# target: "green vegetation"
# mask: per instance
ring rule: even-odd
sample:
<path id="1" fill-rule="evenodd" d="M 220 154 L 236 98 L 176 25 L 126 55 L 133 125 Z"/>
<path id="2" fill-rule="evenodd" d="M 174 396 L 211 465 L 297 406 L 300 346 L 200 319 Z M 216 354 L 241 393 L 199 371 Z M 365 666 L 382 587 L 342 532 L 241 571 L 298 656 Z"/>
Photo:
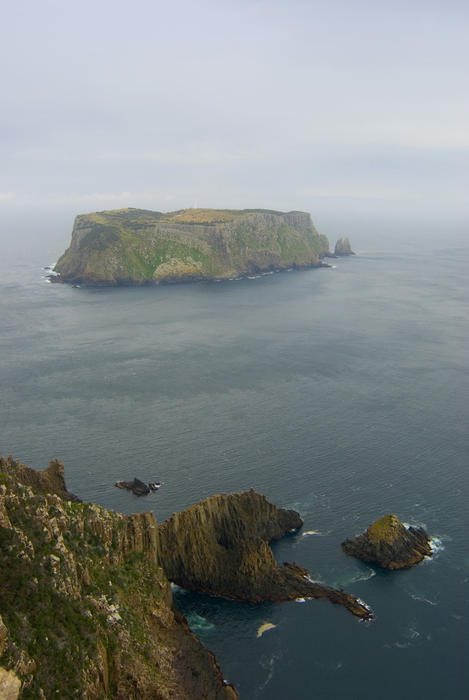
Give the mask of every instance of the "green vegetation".
<path id="1" fill-rule="evenodd" d="M 301 212 L 284 213 L 267 210 L 235 210 L 189 209 L 166 213 L 135 209 L 121 209 L 80 215 L 76 218 L 70 247 L 57 262 L 55 270 L 60 273 L 62 280 L 75 283 L 102 284 L 122 284 L 223 278 L 294 266 L 303 267 L 319 264 L 318 256 L 329 249 L 327 238 L 319 235 L 313 226 L 309 215 Z"/>
<path id="2" fill-rule="evenodd" d="M 145 674 L 155 685 L 161 678 L 154 658 L 157 648 L 147 608 L 165 605 L 168 584 L 161 571 L 144 553 L 136 551 L 123 552 L 121 547 L 124 516 L 87 504 L 64 501 L 54 495 L 40 493 L 33 488 L 17 482 L 13 474 L 0 471 L 3 492 L 0 496 L 0 572 L 0 613 L 8 632 L 8 641 L 0 662 L 3 668 L 13 669 L 23 681 L 22 700 L 35 700 L 40 697 L 81 698 L 115 697 L 117 685 L 116 655 L 125 654 L 119 663 L 125 668 L 128 683 L 134 684 L 133 667 L 145 667 Z M 99 690 L 100 677 L 105 670 L 109 695 Z M 95 693 L 86 689 L 98 687 Z"/>
<path id="3" fill-rule="evenodd" d="M 369 539 L 373 542 L 384 541 L 390 541 L 396 538 L 399 521 L 397 516 L 392 514 L 384 516 L 376 521 L 370 526 L 368 527 L 367 531 Z"/>

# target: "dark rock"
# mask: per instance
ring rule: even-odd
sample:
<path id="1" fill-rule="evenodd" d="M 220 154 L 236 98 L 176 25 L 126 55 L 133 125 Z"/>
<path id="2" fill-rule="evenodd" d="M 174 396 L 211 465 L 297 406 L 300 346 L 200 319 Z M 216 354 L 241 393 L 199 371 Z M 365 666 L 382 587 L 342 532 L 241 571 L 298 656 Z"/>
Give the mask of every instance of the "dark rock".
<path id="1" fill-rule="evenodd" d="M 326 598 L 335 603 L 341 604 L 360 618 L 367 619 L 373 617 L 369 608 L 347 593 L 313 582 L 309 579 L 307 570 L 295 564 L 286 564 L 278 567 L 268 543 L 302 526 L 302 520 L 296 511 L 277 508 L 263 497 L 252 490 L 246 493 L 213 496 L 170 518 L 158 527 L 158 552 L 159 562 L 168 578 L 184 588 L 214 595 L 256 603 L 266 601 L 286 601 L 300 597 L 317 598 Z"/>
<path id="2" fill-rule="evenodd" d="M 345 553 L 358 558 L 366 562 L 377 563 L 383 568 L 390 569 L 408 568 L 422 561 L 425 556 L 432 556 L 429 536 L 423 528 L 406 527 L 401 523 L 396 515 L 386 515 L 373 523 L 366 532 L 354 539 L 347 539 L 341 544 Z"/>
<path id="3" fill-rule="evenodd" d="M 149 486 L 140 480 L 135 477 L 133 481 L 124 481 L 116 482 L 115 486 L 123 489 L 127 489 L 133 492 L 137 496 L 141 496 L 148 495 L 151 490 Z"/>
<path id="4" fill-rule="evenodd" d="M 349 238 L 339 238 L 336 244 L 334 253 L 335 257 L 342 256 L 355 255 L 351 248 L 351 244 L 350 243 Z"/>

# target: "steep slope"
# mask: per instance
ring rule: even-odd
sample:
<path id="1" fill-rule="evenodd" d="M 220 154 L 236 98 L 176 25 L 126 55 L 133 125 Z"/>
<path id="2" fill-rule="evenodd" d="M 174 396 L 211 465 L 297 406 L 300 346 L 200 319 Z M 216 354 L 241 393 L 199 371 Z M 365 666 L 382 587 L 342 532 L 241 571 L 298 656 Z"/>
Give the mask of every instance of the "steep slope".
<path id="1" fill-rule="evenodd" d="M 223 279 L 292 267 L 322 266 L 320 258 L 329 248 L 327 237 L 318 234 L 312 223 L 310 215 L 302 212 L 285 213 L 267 210 L 234 210 L 190 209 L 167 213 L 135 209 L 124 209 L 79 215 L 75 219 L 70 246 L 56 263 L 54 281 L 95 285 L 140 284 L 197 280 Z"/>
<path id="2" fill-rule="evenodd" d="M 152 513 L 124 516 L 90 504 L 84 504 L 68 497 L 60 463 L 54 462 L 51 469 L 38 473 L 10 459 L 0 458 L 0 687 L 3 698 L 85 698 L 95 700 L 108 698 L 155 700 L 213 698 L 217 700 L 233 700 L 238 696 L 230 686 L 226 686 L 215 660 L 190 631 L 184 618 L 173 605 L 169 583 L 157 562 L 157 523 Z M 57 471 L 62 472 L 61 493 L 57 493 Z M 53 489 L 46 491 L 49 478 Z"/>

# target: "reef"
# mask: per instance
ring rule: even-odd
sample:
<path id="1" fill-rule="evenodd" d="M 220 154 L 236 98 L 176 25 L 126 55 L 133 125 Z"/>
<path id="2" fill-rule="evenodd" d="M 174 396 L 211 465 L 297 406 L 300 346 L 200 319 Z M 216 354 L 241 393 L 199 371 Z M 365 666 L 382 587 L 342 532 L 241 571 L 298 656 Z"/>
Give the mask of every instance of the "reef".
<path id="1" fill-rule="evenodd" d="M 70 246 L 58 260 L 50 277 L 51 281 L 70 283 L 76 285 L 123 285 L 154 284 L 201 280 L 227 279 L 292 268 L 325 267 L 321 259 L 329 249 L 328 238 L 316 231 L 309 214 L 297 211 L 285 212 L 257 209 L 233 210 L 201 209 L 187 209 L 166 213 L 131 208 L 85 214 L 75 217 Z"/>
<path id="2" fill-rule="evenodd" d="M 423 528 L 405 527 L 396 515 L 390 514 L 377 520 L 362 534 L 354 539 L 347 539 L 341 544 L 345 553 L 358 558 L 366 562 L 377 563 L 382 567 L 390 570 L 408 568 L 420 562 L 427 556 L 432 556 L 432 551 L 428 534 Z"/>

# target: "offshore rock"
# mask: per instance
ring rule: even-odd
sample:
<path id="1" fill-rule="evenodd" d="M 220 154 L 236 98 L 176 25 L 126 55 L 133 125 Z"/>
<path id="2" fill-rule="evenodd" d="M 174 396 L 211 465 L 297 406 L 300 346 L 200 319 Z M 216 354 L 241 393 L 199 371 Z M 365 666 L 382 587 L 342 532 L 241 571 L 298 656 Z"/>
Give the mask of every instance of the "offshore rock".
<path id="1" fill-rule="evenodd" d="M 337 256 L 344 256 L 355 255 L 351 248 L 349 237 L 346 238 L 339 238 L 335 246 L 334 254 L 337 258 Z"/>
<path id="2" fill-rule="evenodd" d="M 10 700 L 20 697 L 37 698 L 86 698 L 90 700 L 203 700 L 235 700 L 238 696 L 233 688 L 227 685 L 213 655 L 206 650 L 190 630 L 184 618 L 174 605 L 169 582 L 157 562 L 157 523 L 153 513 L 142 513 L 126 516 L 94 505 L 73 501 L 66 489 L 61 464 L 54 461 L 51 468 L 38 473 L 12 459 L 0 458 L 0 656 L 0 697 Z"/>
<path id="3" fill-rule="evenodd" d="M 345 592 L 309 580 L 307 570 L 295 564 L 286 564 L 278 567 L 268 543 L 302 526 L 301 518 L 295 511 L 278 508 L 252 489 L 245 493 L 215 495 L 173 516 L 159 526 L 158 535 L 158 561 L 169 579 L 182 587 L 213 595 L 256 603 L 266 601 L 285 601 L 300 597 L 326 598 L 335 603 L 341 604 L 358 617 L 367 619 L 372 616 L 369 608 Z"/>
<path id="4" fill-rule="evenodd" d="M 330 249 L 327 237 L 319 234 L 313 225 L 309 214 L 295 211 L 287 213 L 260 209 L 235 210 L 189 209 L 166 213 L 130 208 L 79 215 L 75 219 L 70 246 L 56 263 L 51 281 L 90 285 L 153 284 L 200 280 L 226 279 L 283 269 L 323 266 L 319 257 Z"/>
<path id="5" fill-rule="evenodd" d="M 149 486 L 137 478 L 134 478 L 133 481 L 122 481 L 116 482 L 115 486 L 122 489 L 126 489 L 131 491 L 137 496 L 141 496 L 148 495 L 151 490 Z"/>
<path id="6" fill-rule="evenodd" d="M 427 556 L 433 556 L 429 536 L 423 528 L 405 527 L 400 521 L 396 515 L 386 515 L 376 521 L 361 535 L 354 539 L 347 539 L 341 544 L 345 553 L 358 558 L 366 562 L 377 563 L 382 567 L 390 570 L 410 567 L 420 562 Z"/>

